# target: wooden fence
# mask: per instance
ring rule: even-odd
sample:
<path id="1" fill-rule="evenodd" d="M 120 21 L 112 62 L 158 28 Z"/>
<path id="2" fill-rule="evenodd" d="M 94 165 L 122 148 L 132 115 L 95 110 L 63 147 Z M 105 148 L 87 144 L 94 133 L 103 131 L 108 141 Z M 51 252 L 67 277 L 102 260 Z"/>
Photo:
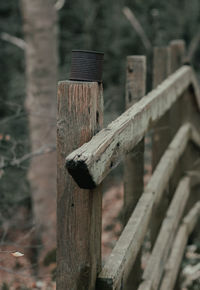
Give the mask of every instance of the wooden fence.
<path id="1" fill-rule="evenodd" d="M 154 51 L 153 72 L 153 90 L 145 96 L 146 72 L 146 56 L 131 56 L 127 57 L 126 106 L 126 111 L 103 130 L 103 94 L 102 85 L 94 82 L 61 81 L 58 86 L 57 158 L 58 162 L 57 183 L 58 196 L 57 208 L 57 289 L 84 290 L 130 289 L 149 290 L 161 289 L 170 290 L 174 287 L 188 237 L 195 227 L 200 209 L 200 204 L 197 200 L 195 189 L 200 180 L 197 170 L 200 153 L 200 90 L 193 69 L 188 65 L 183 65 L 185 53 L 185 46 L 182 40 L 171 41 L 168 47 L 156 47 Z M 124 162 L 124 229 L 111 254 L 102 268 L 101 262 L 101 241 L 102 181 L 120 161 Z M 147 131 L 151 132 L 152 140 L 152 159 L 153 173 L 146 187 L 143 186 L 144 168 L 144 138 Z M 152 246 L 152 251 L 144 270 L 141 269 L 141 247 L 148 232 Z"/>

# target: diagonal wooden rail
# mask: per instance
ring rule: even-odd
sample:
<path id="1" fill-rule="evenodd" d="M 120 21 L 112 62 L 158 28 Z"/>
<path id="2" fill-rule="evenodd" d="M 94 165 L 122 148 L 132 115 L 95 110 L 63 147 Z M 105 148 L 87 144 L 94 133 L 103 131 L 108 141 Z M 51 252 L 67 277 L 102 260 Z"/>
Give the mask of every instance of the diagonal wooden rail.
<path id="1" fill-rule="evenodd" d="M 180 181 L 164 220 L 151 255 L 143 274 L 143 280 L 151 280 L 151 284 L 158 288 L 159 283 L 162 275 L 165 263 L 170 249 L 172 245 L 173 239 L 181 218 L 190 194 L 190 188 L 191 178 L 186 176 Z"/>
<path id="2" fill-rule="evenodd" d="M 197 202 L 190 211 L 184 219 L 180 227 L 174 241 L 172 248 L 171 253 L 167 262 L 165 274 L 161 285 L 160 290 L 168 290 L 173 289 L 176 279 L 178 271 L 183 255 L 189 234 L 192 232 L 200 214 L 200 202 Z M 158 264 L 156 264 L 156 268 L 153 267 L 151 272 L 145 280 L 140 286 L 138 290 L 147 290 L 158 289 L 159 284 L 162 272 L 158 267 Z M 150 263 L 152 267 L 152 260 L 156 258 L 155 255 L 151 259 Z M 162 263 L 160 261 L 161 268 L 164 267 L 163 260 Z M 157 247 L 156 248 L 158 251 Z"/>
<path id="3" fill-rule="evenodd" d="M 165 268 L 165 272 L 162 283 L 160 289 L 161 290 L 166 290 L 173 289 L 176 279 L 181 261 L 183 257 L 185 247 L 189 236 L 193 230 L 198 220 L 200 213 L 200 202 L 197 202 L 193 207 L 188 214 L 184 219 L 181 225 L 175 238 L 174 244 L 173 244 L 171 253 L 169 257 Z"/>
<path id="4" fill-rule="evenodd" d="M 198 106 L 200 109 L 200 92 L 194 72 L 190 66 L 183 66 L 164 81 L 164 82 L 134 105 L 113 122 L 107 127 L 93 137 L 90 142 L 86 143 L 82 146 L 67 156 L 66 161 L 66 165 L 69 172 L 80 187 L 85 188 L 93 188 L 100 184 L 105 177 L 121 160 L 125 153 L 130 152 L 134 147 L 143 137 L 145 133 L 153 122 L 156 122 L 176 101 L 189 86 L 193 88 Z"/>
<path id="5" fill-rule="evenodd" d="M 128 222 L 117 243 L 97 279 L 97 290 L 104 289 L 109 290 L 119 289 L 131 269 L 142 243 L 149 224 L 151 220 L 152 211 L 153 207 L 162 197 L 163 192 L 173 172 L 178 160 L 183 153 L 189 140 L 195 143 L 200 149 L 200 134 L 188 123 L 182 126 L 177 133 L 162 157 L 153 174 L 148 184 Z M 151 267 L 147 268 L 147 272 L 152 266 L 151 262 Z"/>

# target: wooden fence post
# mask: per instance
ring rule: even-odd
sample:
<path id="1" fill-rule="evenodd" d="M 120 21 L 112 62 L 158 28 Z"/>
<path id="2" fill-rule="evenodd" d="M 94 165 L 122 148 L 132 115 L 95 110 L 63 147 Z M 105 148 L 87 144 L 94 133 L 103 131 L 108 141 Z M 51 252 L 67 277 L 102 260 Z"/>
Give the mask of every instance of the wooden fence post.
<path id="1" fill-rule="evenodd" d="M 167 112 L 155 125 L 153 128 L 152 141 L 152 172 L 154 170 L 170 142 L 170 119 L 169 112 Z M 155 47 L 153 54 L 153 88 L 155 88 L 163 81 L 169 76 L 170 72 L 171 59 L 170 54 L 170 47 Z M 165 197 L 165 201 L 160 204 L 158 208 L 154 210 L 151 226 L 151 246 L 153 247 L 166 210 L 168 198 L 167 196 L 168 194 L 166 191 Z"/>
<path id="2" fill-rule="evenodd" d="M 124 164 L 124 206 L 123 210 L 124 216 L 124 225 L 126 224 L 140 197 L 143 191 L 144 164 L 144 137 L 130 154 L 126 156 Z M 139 101 L 145 94 L 146 88 L 146 56 L 127 56 L 127 68 L 126 93 L 125 97 L 126 109 L 127 109 L 135 103 Z M 141 253 L 139 253 L 134 265 L 133 269 L 128 278 L 127 283 L 124 289 L 128 290 L 131 289 L 135 289 L 139 284 L 141 277 Z"/>
<path id="3" fill-rule="evenodd" d="M 184 40 L 178 39 L 170 42 L 170 46 L 171 54 L 170 52 L 171 57 L 170 66 L 170 73 L 173 73 L 183 65 L 185 54 L 185 44 Z M 173 138 L 181 124 L 183 120 L 182 119 L 182 98 L 179 99 L 179 100 L 175 102 L 175 104 L 171 107 L 170 112 L 170 123 L 171 139 Z M 172 196 L 178 183 L 178 181 L 181 177 L 182 173 L 182 167 L 180 161 L 177 165 L 175 172 L 170 183 L 170 195 Z"/>
<path id="4" fill-rule="evenodd" d="M 170 42 L 170 51 L 171 49 L 170 56 L 171 60 L 170 61 L 170 72 L 171 74 L 175 72 L 176 70 L 180 68 L 184 61 L 185 53 L 185 42 L 182 40 L 174 40 Z M 181 119 L 181 99 L 179 99 L 172 107 L 170 111 L 170 116 L 171 134 L 171 138 L 173 138 L 177 131 L 180 126 L 182 120 Z"/>
<path id="5" fill-rule="evenodd" d="M 103 124 L 103 99 L 102 86 L 95 82 L 86 82 L 64 81 L 59 83 L 58 88 L 58 110 L 57 133 L 57 289 L 62 290 L 68 289 L 79 290 L 95 290 L 96 277 L 101 269 L 101 227 L 102 195 L 100 186 L 94 190 L 85 190 L 78 187 L 68 173 L 65 167 L 65 157 L 72 151 L 91 139 L 94 134 L 102 128 Z"/>
<path id="6" fill-rule="evenodd" d="M 185 56 L 185 41 L 181 39 L 177 39 L 170 42 L 171 54 L 170 52 L 171 57 L 170 70 L 171 73 L 173 73 L 183 64 Z"/>

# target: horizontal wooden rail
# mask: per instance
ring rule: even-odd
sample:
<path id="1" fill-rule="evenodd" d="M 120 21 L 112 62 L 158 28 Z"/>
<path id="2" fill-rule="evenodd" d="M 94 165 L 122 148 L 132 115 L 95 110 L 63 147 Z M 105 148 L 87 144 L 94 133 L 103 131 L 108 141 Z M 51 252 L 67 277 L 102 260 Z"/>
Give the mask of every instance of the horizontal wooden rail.
<path id="1" fill-rule="evenodd" d="M 174 103 L 190 85 L 193 87 L 195 96 L 200 109 L 200 91 L 193 71 L 190 66 L 183 66 L 168 78 L 160 85 L 146 96 L 144 97 L 114 121 L 106 128 L 102 130 L 92 138 L 90 142 L 86 143 L 78 149 L 69 154 L 65 161 L 69 172 L 80 187 L 85 188 L 93 188 L 100 184 L 105 177 L 120 161 L 124 155 L 126 153 L 130 152 L 134 147 L 143 137 L 145 133 L 153 122 L 157 121 Z"/>
<path id="2" fill-rule="evenodd" d="M 190 210 L 189 214 L 185 217 L 181 226 L 180 227 L 175 239 L 170 256 L 169 257 L 165 270 L 165 274 L 161 285 L 160 290 L 166 290 L 173 289 L 181 262 L 183 257 L 185 247 L 187 243 L 188 237 L 193 230 L 200 214 L 200 202 L 197 202 L 194 207 Z"/>
<path id="3" fill-rule="evenodd" d="M 149 289 L 153 288 L 154 289 L 158 289 L 159 284 L 164 270 L 164 266 L 168 256 L 176 232 L 185 208 L 190 192 L 190 177 L 185 177 L 180 181 L 172 201 L 168 210 L 165 218 L 163 222 L 152 253 L 146 267 L 142 277 L 144 281 L 150 280 L 151 284 Z M 142 285 L 145 285 L 145 281 L 141 285 L 140 289 L 144 289 Z"/>
<path id="4" fill-rule="evenodd" d="M 192 140 L 200 149 L 200 137 L 197 131 L 189 123 L 185 123 L 179 130 L 165 152 L 157 166 L 144 192 L 139 200 L 135 209 L 131 216 L 118 241 L 97 279 L 97 289 L 112 290 L 119 289 L 128 275 L 133 265 L 138 252 L 140 248 L 150 222 L 153 207 L 160 199 L 177 163 L 177 162 L 184 151 L 189 140 Z"/>

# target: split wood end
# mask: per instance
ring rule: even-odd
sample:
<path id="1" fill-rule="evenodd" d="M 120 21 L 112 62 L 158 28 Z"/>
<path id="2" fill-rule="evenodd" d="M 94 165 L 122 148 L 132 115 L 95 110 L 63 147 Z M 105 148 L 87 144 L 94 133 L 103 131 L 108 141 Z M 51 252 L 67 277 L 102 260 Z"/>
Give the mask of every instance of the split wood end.
<path id="1" fill-rule="evenodd" d="M 96 186 L 95 182 L 93 181 L 92 177 L 89 172 L 87 165 L 84 160 L 75 160 L 70 158 L 66 158 L 66 167 L 69 173 L 73 178 L 78 185 L 80 187 L 84 189 L 94 189 Z"/>

